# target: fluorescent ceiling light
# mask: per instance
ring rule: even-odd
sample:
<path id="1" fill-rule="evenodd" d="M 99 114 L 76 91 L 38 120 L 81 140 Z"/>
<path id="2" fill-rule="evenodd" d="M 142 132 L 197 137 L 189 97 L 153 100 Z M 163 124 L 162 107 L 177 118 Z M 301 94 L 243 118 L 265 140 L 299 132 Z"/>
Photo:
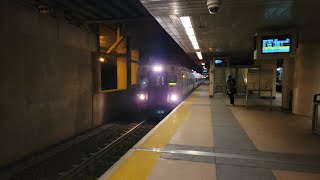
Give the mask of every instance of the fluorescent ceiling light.
<path id="1" fill-rule="evenodd" d="M 197 41 L 195 42 L 191 42 L 193 46 L 199 46 Z"/>
<path id="2" fill-rule="evenodd" d="M 191 42 L 192 44 L 194 49 L 197 50 L 199 49 L 199 46 L 197 41 L 193 42 Z"/>
<path id="3" fill-rule="evenodd" d="M 205 63 L 202 63 L 203 66 L 205 66 Z"/>
<path id="4" fill-rule="evenodd" d="M 190 41 L 193 42 L 197 42 L 196 36 L 189 36 Z"/>
<path id="5" fill-rule="evenodd" d="M 192 27 L 190 28 L 185 28 L 186 32 L 188 36 L 194 36 L 195 34 L 193 28 Z"/>
<path id="6" fill-rule="evenodd" d="M 200 49 L 199 46 L 194 46 L 192 47 L 196 50 L 199 50 Z"/>
<path id="7" fill-rule="evenodd" d="M 192 24 L 189 16 L 182 16 L 184 17 L 180 17 L 180 20 L 184 27 L 185 28 L 192 28 Z"/>
<path id="8" fill-rule="evenodd" d="M 196 52 L 197 55 L 200 60 L 204 59 L 203 58 L 201 52 Z"/>

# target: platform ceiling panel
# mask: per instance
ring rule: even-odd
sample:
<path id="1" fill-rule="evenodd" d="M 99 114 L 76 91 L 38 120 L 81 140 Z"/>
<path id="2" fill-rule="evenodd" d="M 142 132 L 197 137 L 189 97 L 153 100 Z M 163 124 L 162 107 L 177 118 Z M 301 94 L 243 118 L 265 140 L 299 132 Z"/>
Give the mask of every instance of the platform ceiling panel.
<path id="1" fill-rule="evenodd" d="M 16 0 L 24 3 L 29 6 L 35 8 L 42 9 L 54 15 L 57 15 L 57 13 L 62 13 L 68 20 L 75 21 L 87 22 L 88 23 L 98 21 L 103 21 L 112 20 L 114 21 L 124 19 L 133 19 L 150 17 L 149 13 L 138 0 L 73 0 L 69 1 L 65 0 Z"/>
<path id="2" fill-rule="evenodd" d="M 216 15 L 209 14 L 206 4 L 208 0 L 139 0 L 175 41 L 188 53 L 195 53 L 190 41 L 179 19 L 182 16 L 190 16 L 201 51 L 205 54 L 211 55 L 250 55 L 253 51 L 253 40 L 255 33 L 259 31 L 291 29 L 299 27 L 307 21 L 313 18 L 312 13 L 317 13 L 316 17 L 320 17 L 318 11 L 315 7 L 320 3 L 310 0 L 222 0 L 221 7 Z"/>

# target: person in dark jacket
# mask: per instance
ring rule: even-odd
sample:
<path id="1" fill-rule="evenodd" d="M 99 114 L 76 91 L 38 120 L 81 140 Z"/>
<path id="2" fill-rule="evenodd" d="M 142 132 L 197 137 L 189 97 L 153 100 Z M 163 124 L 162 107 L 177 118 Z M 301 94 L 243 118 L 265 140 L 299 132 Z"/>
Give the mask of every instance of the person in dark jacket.
<path id="1" fill-rule="evenodd" d="M 226 92 L 229 97 L 230 101 L 230 106 L 234 106 L 234 93 L 235 95 L 237 91 L 236 88 L 236 82 L 234 78 L 233 79 L 231 75 L 229 75 L 227 81 L 227 85 Z"/>

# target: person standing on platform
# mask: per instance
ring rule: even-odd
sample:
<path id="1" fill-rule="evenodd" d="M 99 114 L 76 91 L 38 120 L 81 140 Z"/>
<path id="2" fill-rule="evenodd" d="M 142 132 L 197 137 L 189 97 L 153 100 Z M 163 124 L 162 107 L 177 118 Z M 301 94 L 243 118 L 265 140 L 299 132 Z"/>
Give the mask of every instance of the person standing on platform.
<path id="1" fill-rule="evenodd" d="M 236 86 L 236 82 L 234 78 L 230 75 L 229 74 L 227 81 L 227 85 L 226 92 L 229 97 L 230 101 L 230 105 L 229 106 L 233 107 L 234 105 L 234 94 L 238 93 L 237 92 Z"/>

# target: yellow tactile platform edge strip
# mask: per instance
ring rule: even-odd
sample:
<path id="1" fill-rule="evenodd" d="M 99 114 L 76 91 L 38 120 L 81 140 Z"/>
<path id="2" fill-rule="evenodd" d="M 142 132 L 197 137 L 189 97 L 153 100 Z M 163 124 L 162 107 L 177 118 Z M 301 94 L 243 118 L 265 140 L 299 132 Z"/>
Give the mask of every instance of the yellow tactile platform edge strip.
<path id="1" fill-rule="evenodd" d="M 143 180 L 148 178 L 149 177 L 157 162 L 160 157 L 161 153 L 147 152 L 135 151 L 117 168 L 111 175 L 111 176 L 106 178 L 106 179 L 119 180 Z"/>
<path id="2" fill-rule="evenodd" d="M 132 180 L 139 179 L 139 180 L 146 179 L 152 172 L 160 157 L 161 153 L 155 152 L 148 152 L 134 151 L 132 150 L 123 161 L 118 164 L 110 175 L 103 176 L 103 177 L 99 179 L 117 180 L 132 179 Z M 173 136 L 186 118 L 192 106 L 192 100 L 188 97 L 188 103 L 183 102 L 171 113 L 164 119 L 162 123 L 155 127 L 155 129 L 151 132 L 140 142 L 136 146 L 152 148 L 165 148 L 168 144 Z"/>
<path id="3" fill-rule="evenodd" d="M 191 104 L 187 104 L 183 103 L 177 111 L 168 118 L 165 123 L 164 123 L 147 139 L 140 145 L 141 147 L 150 148 L 164 148 L 167 146 L 177 130 L 186 119 L 191 109 Z"/>

